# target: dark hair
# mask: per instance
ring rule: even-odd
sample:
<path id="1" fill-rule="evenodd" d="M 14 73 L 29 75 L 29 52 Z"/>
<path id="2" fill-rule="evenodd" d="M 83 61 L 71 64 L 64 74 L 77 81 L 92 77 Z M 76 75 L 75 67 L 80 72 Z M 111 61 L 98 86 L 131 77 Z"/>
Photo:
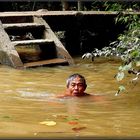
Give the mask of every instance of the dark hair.
<path id="1" fill-rule="evenodd" d="M 84 76 L 81 75 L 77 73 L 70 75 L 67 80 L 66 83 L 67 89 L 69 86 L 71 81 L 72 81 L 77 77 L 79 77 L 82 81 L 85 87 L 87 86 L 86 81 L 84 77 Z"/>

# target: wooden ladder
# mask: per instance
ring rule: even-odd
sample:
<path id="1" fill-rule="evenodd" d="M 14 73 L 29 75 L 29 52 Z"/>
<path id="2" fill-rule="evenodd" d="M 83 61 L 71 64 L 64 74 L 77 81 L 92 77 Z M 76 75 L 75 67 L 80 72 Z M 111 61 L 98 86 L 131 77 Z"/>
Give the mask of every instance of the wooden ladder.
<path id="1" fill-rule="evenodd" d="M 38 16 L 32 16 L 32 20 L 28 22 L 28 21 L 16 23 L 8 23 L 0 21 L 0 63 L 5 65 L 9 65 L 15 68 L 25 68 L 42 66 L 47 65 L 66 64 L 70 64 L 68 65 L 74 64 L 74 62 L 72 58 L 68 52 L 60 41 L 47 23 L 42 17 Z M 28 52 L 23 52 L 26 50 Z M 27 56 L 28 53 L 28 58 Z"/>

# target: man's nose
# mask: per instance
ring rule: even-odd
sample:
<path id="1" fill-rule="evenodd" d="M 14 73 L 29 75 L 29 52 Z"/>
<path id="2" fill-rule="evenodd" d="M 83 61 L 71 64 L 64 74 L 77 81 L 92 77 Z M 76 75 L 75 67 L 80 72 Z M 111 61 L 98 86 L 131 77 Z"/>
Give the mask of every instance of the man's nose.
<path id="1" fill-rule="evenodd" d="M 75 85 L 74 89 L 78 89 L 78 85 Z"/>

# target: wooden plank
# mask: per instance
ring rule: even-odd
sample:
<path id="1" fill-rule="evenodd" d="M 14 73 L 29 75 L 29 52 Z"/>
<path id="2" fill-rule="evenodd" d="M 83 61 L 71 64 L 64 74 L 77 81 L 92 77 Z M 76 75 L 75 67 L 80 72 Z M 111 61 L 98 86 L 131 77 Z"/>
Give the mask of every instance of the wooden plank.
<path id="1" fill-rule="evenodd" d="M 44 38 L 52 39 L 53 40 L 56 47 L 57 53 L 57 57 L 59 58 L 63 58 L 67 60 L 69 64 L 74 64 L 74 61 L 67 50 L 66 49 L 58 38 L 52 30 L 50 26 L 48 24 L 43 18 L 39 17 L 34 17 L 34 22 L 38 23 L 39 24 L 43 24 L 45 27 Z"/>
<path id="2" fill-rule="evenodd" d="M 34 62 L 24 63 L 24 66 L 25 68 L 34 67 L 46 65 L 53 64 L 57 64 L 68 63 L 65 59 L 57 58 L 53 58 L 55 59 L 43 60 Z"/>
<path id="3" fill-rule="evenodd" d="M 15 17 L 24 16 L 40 16 L 51 15 L 49 16 L 56 15 L 56 16 L 59 15 L 73 15 L 77 12 L 75 11 L 49 11 L 45 12 L 41 11 L 43 12 L 39 11 L 41 12 L 37 11 L 25 11 L 19 12 L 21 11 L 18 11 L 14 12 L 0 12 L 0 17 L 10 17 L 17 16 Z"/>
<path id="4" fill-rule="evenodd" d="M 18 16 L 16 17 L 21 16 L 74 16 L 80 13 L 84 15 L 117 15 L 118 12 L 116 11 L 49 11 L 45 12 L 41 11 L 43 12 L 39 11 L 41 12 L 37 11 L 26 11 L 22 12 L 24 11 L 20 12 L 16 11 L 17 12 L 0 12 L 0 17 L 9 17 Z M 135 14 L 133 13 L 137 14 L 140 14 L 140 12 L 129 12 L 130 15 L 131 14 Z M 126 12 L 127 14 L 128 14 L 128 12 Z"/>
<path id="5" fill-rule="evenodd" d="M 21 11 L 23 12 L 19 11 L 13 11 L 11 12 L 0 12 L 0 17 L 17 17 L 22 16 L 20 17 L 24 16 L 22 17 L 29 16 L 74 16 L 80 13 L 81 14 L 86 15 L 84 16 L 89 15 L 94 15 L 92 16 L 97 15 L 117 15 L 118 13 L 118 11 L 46 11 L 48 12 L 40 11 Z M 138 11 L 130 12 L 126 11 L 126 12 L 124 11 L 123 13 L 127 15 L 129 14 L 132 15 L 130 14 L 135 14 L 140 15 L 140 12 Z"/>
<path id="6" fill-rule="evenodd" d="M 53 40 L 49 39 L 37 39 L 33 40 L 26 40 L 16 41 L 12 41 L 12 43 L 14 46 L 23 45 L 28 45 L 39 44 L 37 45 L 42 44 L 53 43 Z"/>
<path id="7" fill-rule="evenodd" d="M 34 23 L 15 23 L 13 24 L 3 24 L 3 26 L 5 29 L 18 28 L 33 28 L 40 27 L 40 28 L 45 26 L 40 24 Z"/>
<path id="8" fill-rule="evenodd" d="M 8 35 L 5 31 L 2 25 L 1 20 L 0 23 L 0 63 L 2 64 L 11 66 L 15 68 L 22 68 L 23 66 L 23 64 L 16 50 L 13 45 L 12 45 Z"/>

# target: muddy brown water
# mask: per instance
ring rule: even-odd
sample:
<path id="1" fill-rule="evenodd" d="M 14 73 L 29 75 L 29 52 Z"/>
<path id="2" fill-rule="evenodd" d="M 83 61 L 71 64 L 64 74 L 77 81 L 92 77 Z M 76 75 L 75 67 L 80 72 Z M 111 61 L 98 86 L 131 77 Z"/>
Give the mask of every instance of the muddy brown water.
<path id="1" fill-rule="evenodd" d="M 115 96 L 119 83 L 118 84 L 114 78 L 114 76 L 117 71 L 120 61 L 112 59 L 105 59 L 99 58 L 94 61 L 96 62 L 91 62 L 88 60 L 83 60 L 79 57 L 75 59 L 76 64 L 72 66 L 41 67 L 24 70 L 17 70 L 7 66 L 0 66 L 0 134 L 0 138 L 57 138 L 62 137 L 60 138 L 102 137 L 140 137 L 140 87 L 138 83 L 135 87 L 128 82 L 129 78 L 124 82 L 127 86 L 127 91 L 123 93 L 118 96 Z M 86 91 L 91 94 L 95 94 L 104 97 L 100 100 L 94 100 L 87 98 L 81 98 L 59 99 L 55 98 L 55 96 L 63 92 L 66 86 L 66 80 L 69 75 L 75 73 L 79 73 L 85 76 L 88 84 Z M 39 123 L 44 121 L 53 122 L 52 126 Z"/>

